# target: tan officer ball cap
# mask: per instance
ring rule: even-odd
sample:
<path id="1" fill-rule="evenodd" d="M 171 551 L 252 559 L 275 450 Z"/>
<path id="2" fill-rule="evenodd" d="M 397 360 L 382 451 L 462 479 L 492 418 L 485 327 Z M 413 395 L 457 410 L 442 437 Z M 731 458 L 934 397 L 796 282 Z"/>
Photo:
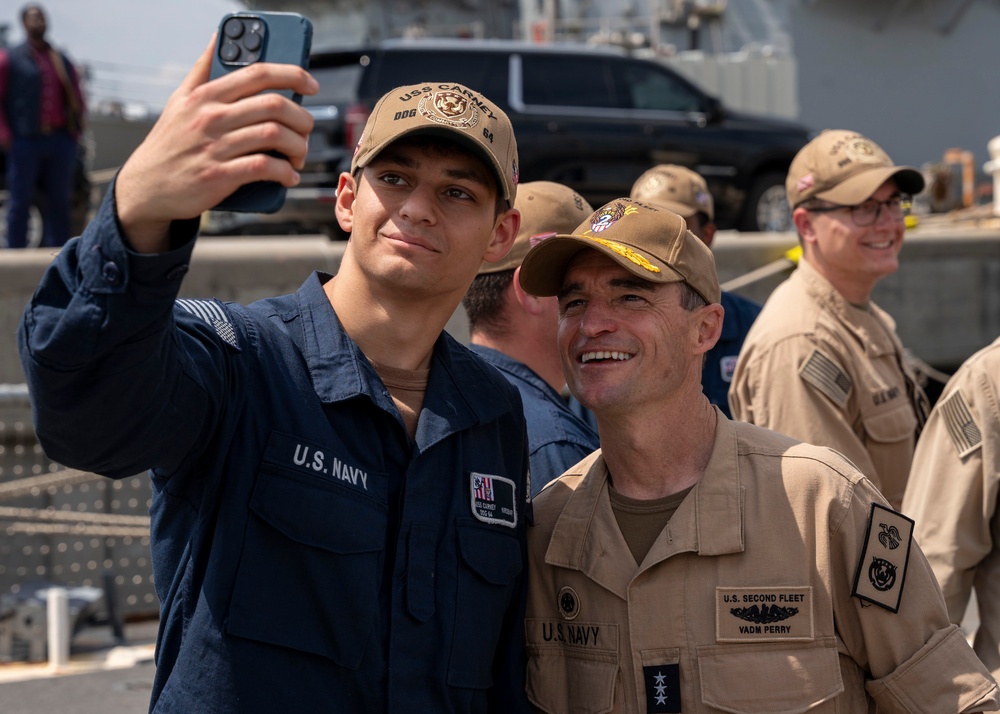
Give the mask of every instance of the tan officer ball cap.
<path id="1" fill-rule="evenodd" d="M 925 183 L 922 174 L 912 167 L 895 165 L 887 154 L 875 143 L 857 132 L 842 130 L 825 130 L 799 151 L 792 161 L 786 180 L 786 190 L 789 204 L 793 209 L 808 199 L 817 198 L 841 205 L 857 205 L 871 197 L 885 181 L 891 178 L 895 180 L 900 191 L 913 195 L 923 190 Z"/>
<path id="2" fill-rule="evenodd" d="M 519 185 L 514 206 L 520 211 L 521 217 L 520 229 L 511 249 L 503 259 L 495 263 L 483 262 L 478 274 L 489 274 L 517 268 L 531 247 L 532 237 L 548 234 L 569 233 L 594 211 L 592 206 L 576 192 L 562 184 L 546 181 L 535 181 Z"/>
<path id="3" fill-rule="evenodd" d="M 512 204 L 515 198 L 519 172 L 516 142 L 511 124 L 506 114 L 481 94 L 460 84 L 443 82 L 426 82 L 419 84 L 399 87 L 388 92 L 378 101 L 368 119 L 352 160 L 351 173 L 360 167 L 364 167 L 387 146 L 396 140 L 411 134 L 425 134 L 438 135 L 457 140 L 481 156 L 497 176 L 502 197 Z"/>
<path id="4" fill-rule="evenodd" d="M 684 218 L 672 211 L 626 198 L 620 198 L 610 202 L 596 211 L 570 234 L 563 234 L 543 240 L 532 248 L 525 257 L 520 272 L 520 282 L 525 291 L 536 296 L 558 295 L 568 263 L 579 251 L 589 248 L 599 251 L 636 276 L 654 283 L 686 282 L 709 303 L 719 303 L 720 289 L 713 253 L 704 243 L 687 229 Z"/>
<path id="5" fill-rule="evenodd" d="M 706 214 L 709 221 L 714 221 L 714 203 L 704 178 L 693 170 L 681 166 L 670 164 L 662 164 L 645 171 L 633 185 L 630 194 L 630 198 L 664 207 L 686 218 L 702 213 Z"/>

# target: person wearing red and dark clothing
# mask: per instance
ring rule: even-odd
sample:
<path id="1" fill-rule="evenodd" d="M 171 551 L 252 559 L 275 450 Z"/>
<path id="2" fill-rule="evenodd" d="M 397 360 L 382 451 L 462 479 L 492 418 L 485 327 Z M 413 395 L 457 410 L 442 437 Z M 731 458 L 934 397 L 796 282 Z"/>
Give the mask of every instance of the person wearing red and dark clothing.
<path id="1" fill-rule="evenodd" d="M 7 152 L 7 187 L 9 194 L 7 204 L 6 245 L 11 248 L 26 248 L 29 209 L 40 190 L 44 203 L 42 246 L 62 246 L 70 238 L 70 206 L 74 162 L 85 106 L 76 69 L 65 55 L 51 46 L 45 39 L 47 28 L 46 17 L 41 5 L 29 4 L 22 9 L 21 17 L 27 39 L 24 43 L 0 54 L 0 147 Z"/>

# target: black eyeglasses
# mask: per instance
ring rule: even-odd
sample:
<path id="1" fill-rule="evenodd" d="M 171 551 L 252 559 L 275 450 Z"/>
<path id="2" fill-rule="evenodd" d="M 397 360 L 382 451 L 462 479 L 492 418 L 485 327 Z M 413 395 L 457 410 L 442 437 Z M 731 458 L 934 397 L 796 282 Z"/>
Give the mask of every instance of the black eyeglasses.
<path id="1" fill-rule="evenodd" d="M 877 221 L 884 206 L 890 217 L 897 221 L 903 220 L 909 213 L 912 206 L 912 197 L 905 194 L 900 194 L 883 201 L 870 199 L 858 205 L 848 206 L 805 207 L 809 212 L 824 213 L 840 210 L 849 210 L 855 224 L 860 227 L 874 225 Z"/>

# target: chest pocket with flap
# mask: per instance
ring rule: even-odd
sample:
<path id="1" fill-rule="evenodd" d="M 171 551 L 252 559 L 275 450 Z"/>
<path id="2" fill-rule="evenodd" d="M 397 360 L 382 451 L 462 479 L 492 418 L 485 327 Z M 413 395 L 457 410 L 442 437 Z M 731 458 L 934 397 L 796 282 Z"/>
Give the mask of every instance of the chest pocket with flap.
<path id="1" fill-rule="evenodd" d="M 250 504 L 250 514 L 231 601 L 227 631 L 232 635 L 324 656 L 344 667 L 358 669 L 376 619 L 380 554 L 384 544 L 387 515 L 385 506 L 372 498 L 359 497 L 339 484 L 305 476 L 292 470 L 266 464 L 261 470 Z"/>

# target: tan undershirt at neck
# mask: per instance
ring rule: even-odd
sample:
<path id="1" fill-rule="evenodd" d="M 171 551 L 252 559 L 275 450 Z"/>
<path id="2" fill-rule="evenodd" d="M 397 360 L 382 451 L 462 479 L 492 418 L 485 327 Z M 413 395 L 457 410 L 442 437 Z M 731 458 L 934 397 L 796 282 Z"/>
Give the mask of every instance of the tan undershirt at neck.
<path id="1" fill-rule="evenodd" d="M 428 382 L 430 369 L 409 370 L 387 366 L 369 360 L 375 370 L 388 390 L 403 420 L 410 439 L 414 440 L 420 411 L 425 395 Z"/>
<path id="2" fill-rule="evenodd" d="M 660 499 L 650 500 L 640 500 L 627 497 L 616 491 L 609 484 L 609 494 L 611 505 L 619 527 L 637 564 L 641 564 L 654 543 L 693 486 Z"/>

